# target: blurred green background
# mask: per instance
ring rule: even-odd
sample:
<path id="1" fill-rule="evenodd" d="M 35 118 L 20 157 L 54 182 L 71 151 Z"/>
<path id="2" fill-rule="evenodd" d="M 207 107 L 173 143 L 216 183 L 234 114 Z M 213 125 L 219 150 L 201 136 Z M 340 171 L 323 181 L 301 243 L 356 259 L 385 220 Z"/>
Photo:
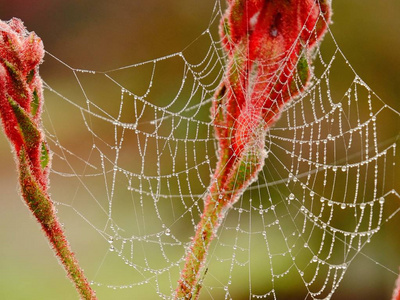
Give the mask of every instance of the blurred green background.
<path id="1" fill-rule="evenodd" d="M 208 25 L 214 1 L 177 0 L 173 1 L 152 0 L 146 1 L 68 1 L 48 0 L 44 1 L 0 0 L 0 19 L 7 20 L 14 16 L 22 19 L 29 30 L 35 31 L 43 40 L 47 50 L 71 66 L 82 69 L 105 70 L 140 62 L 180 51 L 198 36 Z M 7 141 L 0 135 L 0 181 L 1 189 L 0 204 L 0 299 L 77 299 L 76 293 L 59 265 L 37 225 L 19 197 L 13 158 Z M 388 104 L 400 111 L 400 14 L 400 0 L 371 1 L 337 0 L 333 2 L 334 15 L 331 28 L 340 47 L 360 77 Z M 360 254 L 347 272 L 333 299 L 389 299 L 396 276 Z M 373 242 L 364 249 L 364 253 L 394 271 L 400 266 L 400 237 L 398 233 L 400 219 L 397 214 L 394 220 L 385 225 L 381 232 L 373 238 Z M 63 78 L 54 67 L 45 63 L 41 67 L 42 77 L 56 86 L 63 86 Z M 72 247 L 79 253 L 86 253 L 85 241 L 80 241 Z"/>

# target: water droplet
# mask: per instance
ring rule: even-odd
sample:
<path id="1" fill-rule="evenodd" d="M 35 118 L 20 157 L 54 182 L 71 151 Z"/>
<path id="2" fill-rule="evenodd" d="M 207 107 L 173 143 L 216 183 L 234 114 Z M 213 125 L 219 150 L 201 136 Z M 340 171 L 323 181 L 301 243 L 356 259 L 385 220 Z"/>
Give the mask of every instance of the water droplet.
<path id="1" fill-rule="evenodd" d="M 295 198 L 294 194 L 292 192 L 289 196 L 289 200 L 294 200 Z"/>
<path id="2" fill-rule="evenodd" d="M 380 197 L 379 199 L 379 203 L 382 204 L 384 204 L 385 200 L 384 197 Z"/>
<path id="3" fill-rule="evenodd" d="M 270 34 L 272 37 L 276 37 L 278 35 L 278 31 L 276 27 L 274 27 L 270 30 Z"/>

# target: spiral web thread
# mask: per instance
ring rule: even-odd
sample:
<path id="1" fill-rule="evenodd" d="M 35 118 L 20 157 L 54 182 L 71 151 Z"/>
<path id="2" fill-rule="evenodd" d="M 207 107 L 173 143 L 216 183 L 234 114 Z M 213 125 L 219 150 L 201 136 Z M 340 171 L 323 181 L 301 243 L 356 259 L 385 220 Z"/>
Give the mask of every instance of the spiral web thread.
<path id="1" fill-rule="evenodd" d="M 75 69 L 50 54 L 46 58 L 58 64 L 62 75 L 73 84 L 69 89 L 58 88 L 46 81 L 47 134 L 54 157 L 52 169 L 52 194 L 67 230 L 76 226 L 88 245 L 93 264 L 84 267 L 100 297 L 103 290 L 166 298 L 172 297 L 185 257 L 185 252 L 199 220 L 203 205 L 202 201 L 215 167 L 217 145 L 210 113 L 211 102 L 225 71 L 225 58 L 216 29 L 224 9 L 217 0 L 208 29 L 182 52 L 105 72 Z M 341 51 L 330 31 L 329 32 L 315 53 L 313 80 L 309 88 L 285 107 L 277 124 L 268 131 L 265 146 L 268 156 L 258 180 L 252 184 L 227 214 L 211 246 L 204 275 L 202 297 L 220 299 L 241 296 L 258 298 L 281 299 L 291 290 L 305 299 L 330 298 L 338 287 L 353 260 L 373 238 L 380 228 L 398 215 L 400 204 L 399 186 L 395 179 L 398 172 L 399 112 L 384 103 L 356 73 Z"/>

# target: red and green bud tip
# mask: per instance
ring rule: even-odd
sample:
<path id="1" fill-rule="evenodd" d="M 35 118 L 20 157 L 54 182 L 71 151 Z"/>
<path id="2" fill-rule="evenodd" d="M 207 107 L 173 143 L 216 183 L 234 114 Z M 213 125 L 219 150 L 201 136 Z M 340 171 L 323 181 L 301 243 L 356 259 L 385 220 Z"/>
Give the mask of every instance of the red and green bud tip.
<path id="1" fill-rule="evenodd" d="M 209 246 L 226 212 L 239 198 L 250 184 L 257 179 L 258 173 L 262 168 L 266 157 L 264 146 L 266 132 L 278 119 L 284 106 L 290 101 L 301 94 L 307 86 L 311 77 L 311 55 L 316 45 L 322 38 L 330 22 L 331 12 L 330 1 L 304 0 L 229 0 L 227 9 L 221 20 L 220 31 L 221 39 L 227 54 L 227 65 L 224 77 L 215 95 L 212 110 L 215 133 L 219 143 L 219 159 L 207 194 L 204 199 L 204 209 L 194 237 L 186 256 L 186 262 L 181 274 L 175 295 L 176 299 L 197 299 L 201 288 L 201 271 L 204 266 Z"/>

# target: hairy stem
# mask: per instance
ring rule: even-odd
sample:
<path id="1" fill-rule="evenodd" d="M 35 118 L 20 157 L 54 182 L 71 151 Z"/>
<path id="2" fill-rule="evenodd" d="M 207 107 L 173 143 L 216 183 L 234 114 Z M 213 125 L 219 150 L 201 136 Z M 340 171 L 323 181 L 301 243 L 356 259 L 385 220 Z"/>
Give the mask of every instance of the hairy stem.
<path id="1" fill-rule="evenodd" d="M 261 143 L 258 148 L 248 147 L 239 158 L 233 155 L 234 164 L 224 164 L 220 173 L 218 167 L 211 186 L 207 194 L 204 199 L 205 206 L 194 237 L 186 257 L 186 263 L 181 273 L 175 297 L 178 299 L 197 299 L 202 286 L 201 275 L 205 262 L 210 244 L 214 237 L 229 207 L 235 203 L 242 193 L 257 177 L 259 172 L 262 168 L 265 156 Z M 264 135 L 260 136 L 261 141 Z"/>
<path id="2" fill-rule="evenodd" d="M 47 193 L 40 188 L 30 170 L 30 166 L 29 159 L 24 150 L 21 150 L 19 157 L 19 180 L 20 182 L 22 195 L 29 208 L 40 224 L 57 256 L 60 260 L 66 271 L 70 279 L 74 284 L 82 299 L 96 299 L 95 293 L 91 288 L 85 276 L 76 259 L 74 254 L 71 250 L 64 233 L 61 225 L 56 215 L 53 203 L 52 202 Z"/>
<path id="3" fill-rule="evenodd" d="M 203 215 L 199 223 L 189 251 L 187 255 L 185 266 L 181 274 L 181 278 L 178 283 L 178 287 L 176 293 L 176 298 L 181 299 L 195 299 L 198 297 L 201 287 L 200 276 L 200 272 L 204 265 L 208 250 L 213 237 L 213 233 L 218 229 L 220 220 L 219 217 L 221 214 L 222 204 L 221 206 L 209 193 L 204 200 L 207 204 L 203 211 Z"/>

